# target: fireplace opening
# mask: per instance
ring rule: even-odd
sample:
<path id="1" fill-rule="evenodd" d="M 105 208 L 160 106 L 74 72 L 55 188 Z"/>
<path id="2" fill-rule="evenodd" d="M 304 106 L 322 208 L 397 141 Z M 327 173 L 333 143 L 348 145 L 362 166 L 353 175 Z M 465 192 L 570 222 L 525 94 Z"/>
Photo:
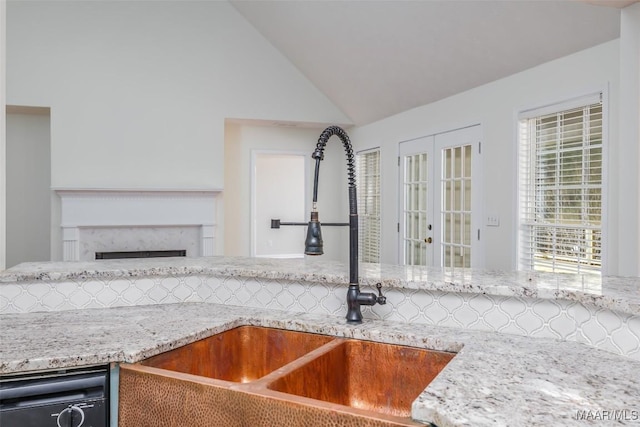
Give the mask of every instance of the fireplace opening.
<path id="1" fill-rule="evenodd" d="M 163 250 L 159 251 L 142 251 L 98 252 L 95 253 L 95 259 L 98 260 L 123 259 L 132 258 L 143 258 L 166 257 L 186 257 L 186 250 Z"/>

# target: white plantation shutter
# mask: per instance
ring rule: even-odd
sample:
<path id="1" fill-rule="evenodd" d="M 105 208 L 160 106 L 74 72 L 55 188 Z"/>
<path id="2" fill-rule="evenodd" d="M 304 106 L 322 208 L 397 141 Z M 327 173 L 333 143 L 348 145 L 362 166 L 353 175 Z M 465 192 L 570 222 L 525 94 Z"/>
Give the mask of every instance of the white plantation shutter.
<path id="1" fill-rule="evenodd" d="M 601 95 L 597 94 L 592 97 L 575 100 L 567 104 L 547 107 L 522 114 L 519 121 L 519 136 L 520 206 L 519 255 L 521 268 L 542 271 L 584 273 L 601 273 L 602 213 L 602 167 L 603 163 L 602 126 L 603 121 Z"/>
<path id="2" fill-rule="evenodd" d="M 359 220 L 359 259 L 363 262 L 380 263 L 380 243 L 381 239 L 380 226 L 380 149 L 375 149 L 357 153 L 357 161 L 356 165 L 357 179 L 358 212 Z"/>

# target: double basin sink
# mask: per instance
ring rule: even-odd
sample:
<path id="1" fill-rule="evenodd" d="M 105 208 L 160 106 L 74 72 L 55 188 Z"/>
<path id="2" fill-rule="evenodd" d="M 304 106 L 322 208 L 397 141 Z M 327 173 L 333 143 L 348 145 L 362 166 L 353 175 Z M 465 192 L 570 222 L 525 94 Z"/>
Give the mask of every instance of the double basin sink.
<path id="1" fill-rule="evenodd" d="M 411 347 L 254 326 L 241 326 L 137 363 L 135 368 L 170 376 L 176 374 L 181 380 L 202 382 L 252 394 L 270 397 L 282 401 L 292 401 L 302 406 L 377 417 L 392 421 L 392 425 L 411 425 L 411 404 L 456 354 Z"/>

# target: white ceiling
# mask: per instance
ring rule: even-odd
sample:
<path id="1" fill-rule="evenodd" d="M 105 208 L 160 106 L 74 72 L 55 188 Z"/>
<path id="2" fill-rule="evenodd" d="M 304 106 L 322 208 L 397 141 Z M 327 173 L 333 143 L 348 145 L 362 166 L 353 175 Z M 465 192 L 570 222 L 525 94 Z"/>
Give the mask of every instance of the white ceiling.
<path id="1" fill-rule="evenodd" d="M 382 1 L 338 1 L 316 0 L 307 1 L 233 0 L 232 5 L 314 84 L 357 125 L 366 124 L 452 95 L 552 60 L 619 37 L 620 10 L 628 1 L 610 3 L 606 0 L 554 0 L 466 1 L 462 0 Z M 617 7 L 603 7 L 588 2 L 611 5 Z"/>

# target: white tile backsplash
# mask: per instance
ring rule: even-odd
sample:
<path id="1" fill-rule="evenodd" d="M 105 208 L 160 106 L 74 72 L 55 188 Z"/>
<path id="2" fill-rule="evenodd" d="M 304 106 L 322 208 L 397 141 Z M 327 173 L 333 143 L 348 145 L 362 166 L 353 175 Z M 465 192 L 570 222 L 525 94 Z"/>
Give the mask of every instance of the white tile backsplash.
<path id="1" fill-rule="evenodd" d="M 105 280 L 94 279 L 54 282 L 27 282 L 2 285 L 0 289 L 0 313 L 19 313 L 76 309 L 94 307 L 107 307 L 188 302 L 205 302 L 321 314 L 342 315 L 346 313 L 346 285 L 257 278 L 223 277 L 204 275 L 142 277 Z M 384 290 L 388 304 L 362 308 L 364 317 L 476 330 L 494 331 L 510 334 L 581 342 L 597 348 L 640 359 L 640 316 L 625 314 L 572 301 L 486 295 L 397 288 Z M 366 286 L 363 291 L 374 291 Z"/>

